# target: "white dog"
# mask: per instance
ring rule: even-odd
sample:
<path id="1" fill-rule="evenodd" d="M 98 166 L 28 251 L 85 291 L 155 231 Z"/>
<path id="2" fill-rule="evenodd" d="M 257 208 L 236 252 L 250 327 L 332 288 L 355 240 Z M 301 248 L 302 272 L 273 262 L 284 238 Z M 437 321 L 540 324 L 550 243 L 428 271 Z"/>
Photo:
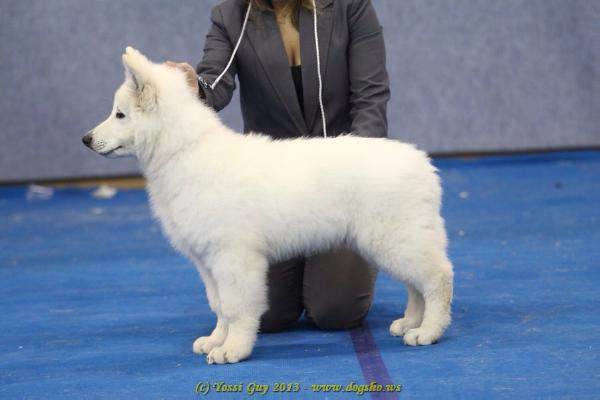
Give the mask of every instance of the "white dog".
<path id="1" fill-rule="evenodd" d="M 453 286 L 453 271 L 446 252 L 447 242 L 443 219 L 440 215 L 441 189 L 439 179 L 426 154 L 410 145 L 391 140 L 345 136 L 333 138 L 307 138 L 276 140 L 258 134 L 240 135 L 223 125 L 214 111 L 201 102 L 189 88 L 183 72 L 167 65 L 153 63 L 133 48 L 128 48 L 123 56 L 127 79 L 116 93 L 112 112 L 108 118 L 84 137 L 84 143 L 98 153 L 107 156 L 135 156 L 146 179 L 151 208 L 174 247 L 194 262 L 204 282 L 210 306 L 219 319 L 211 335 L 198 338 L 193 345 L 194 352 L 208 354 L 207 363 L 235 363 L 250 356 L 256 340 L 260 317 L 267 309 L 267 267 L 271 263 L 298 255 L 324 251 L 340 244 L 350 245 L 376 267 L 403 281 L 408 286 L 408 302 L 403 318 L 393 321 L 390 328 L 391 335 L 402 336 L 407 345 L 428 345 L 438 340 L 449 323 Z"/>

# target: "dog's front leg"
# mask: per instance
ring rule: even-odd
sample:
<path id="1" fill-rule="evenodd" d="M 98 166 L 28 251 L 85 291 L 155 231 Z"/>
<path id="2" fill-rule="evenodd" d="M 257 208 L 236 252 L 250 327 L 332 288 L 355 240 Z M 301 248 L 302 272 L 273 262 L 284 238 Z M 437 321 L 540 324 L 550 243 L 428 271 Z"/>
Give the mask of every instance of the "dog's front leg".
<path id="1" fill-rule="evenodd" d="M 197 338 L 193 344 L 193 352 L 200 354 L 207 354 L 214 348 L 222 345 L 226 338 L 227 334 L 227 323 L 220 313 L 220 302 L 218 297 L 218 293 L 215 281 L 209 270 L 198 261 L 196 264 L 197 269 L 204 283 L 209 305 L 211 309 L 217 316 L 217 323 L 210 336 L 204 336 Z"/>
<path id="2" fill-rule="evenodd" d="M 250 356 L 255 343 L 259 326 L 260 318 L 267 308 L 267 297 L 266 282 L 268 263 L 264 257 L 247 251 L 232 250 L 213 257 L 208 266 L 216 284 L 219 301 L 219 314 L 227 324 L 227 337 L 221 346 L 213 348 L 208 354 L 206 361 L 210 364 L 236 363 Z"/>

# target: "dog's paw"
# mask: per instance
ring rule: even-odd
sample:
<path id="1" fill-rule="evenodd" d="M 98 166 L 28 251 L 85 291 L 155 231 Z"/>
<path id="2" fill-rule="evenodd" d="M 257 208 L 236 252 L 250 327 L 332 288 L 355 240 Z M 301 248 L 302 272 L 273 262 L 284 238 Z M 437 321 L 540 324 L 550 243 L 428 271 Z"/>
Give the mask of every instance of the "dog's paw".
<path id="1" fill-rule="evenodd" d="M 396 320 L 392 322 L 389 329 L 391 336 L 403 336 L 410 330 L 419 327 L 419 322 L 415 320 L 407 318 L 402 318 Z"/>
<path id="2" fill-rule="evenodd" d="M 240 361 L 248 355 L 243 354 L 234 348 L 230 347 L 224 345 L 213 349 L 208 353 L 207 358 L 207 364 L 217 364 L 236 363 Z"/>
<path id="3" fill-rule="evenodd" d="M 426 329 L 421 327 L 421 328 L 410 329 L 405 333 L 404 338 L 404 343 L 411 346 L 424 345 L 429 345 L 436 342 L 439 337 L 440 336 L 436 334 L 429 329 Z"/>
<path id="4" fill-rule="evenodd" d="M 208 354 L 212 349 L 221 345 L 223 343 L 214 339 L 210 336 L 204 336 L 196 339 L 193 344 L 193 352 L 197 354 Z"/>

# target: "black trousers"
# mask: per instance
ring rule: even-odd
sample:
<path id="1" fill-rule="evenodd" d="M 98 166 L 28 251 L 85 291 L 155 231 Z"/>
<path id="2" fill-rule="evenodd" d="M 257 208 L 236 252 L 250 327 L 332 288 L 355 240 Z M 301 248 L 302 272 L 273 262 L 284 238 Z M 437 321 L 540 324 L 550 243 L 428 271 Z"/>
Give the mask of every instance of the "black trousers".
<path id="1" fill-rule="evenodd" d="M 365 318 L 371 306 L 377 270 L 369 265 L 363 258 L 348 248 L 339 248 L 330 252 L 308 257 L 301 257 L 275 264 L 270 266 L 268 276 L 268 296 L 269 310 L 261 317 L 260 332 L 274 332 L 284 330 L 300 317 L 304 309 L 308 319 L 314 322 L 320 329 L 336 330 L 353 328 L 360 325 Z"/>

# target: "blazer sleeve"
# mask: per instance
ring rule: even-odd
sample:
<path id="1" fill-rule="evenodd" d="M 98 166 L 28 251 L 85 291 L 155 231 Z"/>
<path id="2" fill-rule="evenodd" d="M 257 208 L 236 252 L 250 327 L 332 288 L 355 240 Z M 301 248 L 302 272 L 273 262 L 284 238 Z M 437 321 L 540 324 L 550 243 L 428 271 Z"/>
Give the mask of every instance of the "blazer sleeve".
<path id="1" fill-rule="evenodd" d="M 370 0 L 354 0 L 350 6 L 348 17 L 349 29 L 349 46 L 348 51 L 350 86 L 350 116 L 352 120 L 352 132 L 360 136 L 387 137 L 387 103 L 390 97 L 389 82 L 386 64 L 385 44 L 383 37 L 383 31 Z"/>
<path id="2" fill-rule="evenodd" d="M 225 68 L 233 51 L 233 46 L 225 27 L 223 16 L 220 8 L 217 6 L 212 9 L 211 16 L 212 25 L 206 37 L 203 58 L 196 68 L 196 74 L 209 84 L 212 84 Z M 227 72 L 222 78 L 214 90 L 200 84 L 200 87 L 203 91 L 206 97 L 205 102 L 216 111 L 220 111 L 230 102 L 236 86 L 235 82 L 236 66 L 234 61 Z"/>

